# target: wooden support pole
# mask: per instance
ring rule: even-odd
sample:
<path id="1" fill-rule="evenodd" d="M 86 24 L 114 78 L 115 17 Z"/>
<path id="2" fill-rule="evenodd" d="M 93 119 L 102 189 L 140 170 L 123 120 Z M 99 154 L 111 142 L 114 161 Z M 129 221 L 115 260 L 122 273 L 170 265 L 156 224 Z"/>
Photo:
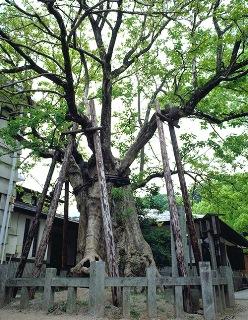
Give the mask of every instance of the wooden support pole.
<path id="1" fill-rule="evenodd" d="M 73 136 L 70 135 L 68 138 L 68 143 L 66 147 L 62 164 L 57 182 L 55 188 L 53 197 L 48 212 L 45 226 L 40 243 L 38 249 L 35 259 L 34 266 L 32 272 L 32 276 L 36 278 L 40 275 L 43 262 L 45 254 L 50 237 L 53 224 L 61 193 L 62 187 L 66 178 L 67 170 L 72 152 L 74 140 Z M 73 124 L 73 129 L 77 128 L 77 124 Z"/>
<path id="2" fill-rule="evenodd" d="M 185 211 L 187 224 L 191 243 L 197 268 L 198 268 L 200 260 L 201 262 L 202 260 L 202 256 L 200 248 L 199 248 L 197 235 L 193 217 L 191 205 L 189 196 L 186 182 L 184 174 L 184 170 L 181 158 L 179 149 L 176 135 L 174 126 L 170 124 L 169 123 L 169 128 L 174 155 L 176 162 L 178 174 L 183 200 Z"/>
<path id="3" fill-rule="evenodd" d="M 204 319 L 207 320 L 216 320 L 216 316 L 214 300 L 214 294 L 213 283 L 211 267 L 209 262 L 200 262 L 199 264 L 201 284 L 202 298 L 203 303 Z"/>
<path id="4" fill-rule="evenodd" d="M 62 250 L 62 268 L 63 270 L 66 269 L 67 265 L 67 257 L 68 243 L 67 238 L 68 240 L 68 222 L 69 204 L 69 182 L 70 181 L 66 180 L 64 186 L 65 184 L 65 189 L 64 206 L 64 210 L 63 229 Z"/>
<path id="5" fill-rule="evenodd" d="M 169 162 L 166 143 L 164 135 L 163 124 L 158 115 L 156 115 L 156 118 L 160 143 L 162 159 L 163 163 L 164 175 L 166 186 L 169 205 L 170 215 L 171 231 L 172 229 L 173 236 L 175 243 L 176 256 L 178 268 L 179 276 L 187 276 L 186 268 L 182 239 L 180 228 L 178 213 L 177 208 L 174 191 Z M 157 102 L 157 112 L 161 113 Z"/>
<path id="6" fill-rule="evenodd" d="M 54 303 L 54 287 L 51 286 L 52 282 L 52 279 L 56 276 L 56 272 L 57 272 L 56 268 L 48 268 L 46 269 L 45 280 L 43 298 L 43 310 L 47 312 L 49 311 L 49 309 L 53 307 Z"/>
<path id="7" fill-rule="evenodd" d="M 178 271 L 179 276 L 187 277 L 187 271 L 186 267 L 184 251 L 182 237 L 180 227 L 178 212 L 175 197 L 172 179 L 171 174 L 167 149 L 163 128 L 163 124 L 158 115 L 156 115 L 156 119 L 160 143 L 162 159 L 164 172 L 164 177 L 166 185 L 170 214 L 170 223 L 175 245 L 176 256 Z M 192 309 L 190 294 L 190 287 L 186 287 L 184 292 L 185 292 L 185 308 L 189 313 Z M 161 113 L 159 106 L 157 102 L 156 107 L 157 112 Z"/>
<path id="8" fill-rule="evenodd" d="M 57 150 L 54 154 L 48 173 L 46 179 L 43 189 L 38 201 L 35 216 L 33 220 L 32 221 L 25 243 L 23 247 L 21 256 L 15 276 L 17 278 L 18 278 L 22 277 L 23 273 L 31 246 L 35 235 L 38 231 L 39 222 L 42 212 L 42 210 L 50 184 L 55 167 L 56 164 L 59 156 L 59 152 Z M 16 294 L 16 290 L 14 290 L 15 292 Z"/>
<path id="9" fill-rule="evenodd" d="M 108 268 L 109 275 L 112 277 L 118 277 L 119 273 L 116 256 L 116 251 L 114 237 L 112 227 L 112 223 L 109 204 L 106 180 L 104 166 L 100 139 L 99 132 L 95 131 L 93 134 L 95 153 L 99 185 L 100 190 L 101 206 L 103 225 L 105 242 Z M 97 128 L 97 122 L 95 108 L 93 99 L 89 103 L 92 125 Z M 114 306 L 120 304 L 120 290 L 117 288 L 113 288 L 112 293 Z"/>
<path id="10" fill-rule="evenodd" d="M 90 274 L 89 295 L 89 300 L 90 312 L 91 316 L 95 317 L 96 318 L 103 318 L 104 316 L 105 293 L 105 263 L 102 261 L 92 261 L 90 267 Z"/>
<path id="11" fill-rule="evenodd" d="M 181 286 L 174 286 L 174 305 L 175 309 L 176 319 L 182 319 L 184 318 L 183 299 L 183 287 Z M 175 248 L 175 244 L 172 229 L 170 226 L 171 234 L 171 252 L 172 272 L 172 277 L 176 278 L 177 276 L 178 278 L 178 270 L 176 257 Z"/>

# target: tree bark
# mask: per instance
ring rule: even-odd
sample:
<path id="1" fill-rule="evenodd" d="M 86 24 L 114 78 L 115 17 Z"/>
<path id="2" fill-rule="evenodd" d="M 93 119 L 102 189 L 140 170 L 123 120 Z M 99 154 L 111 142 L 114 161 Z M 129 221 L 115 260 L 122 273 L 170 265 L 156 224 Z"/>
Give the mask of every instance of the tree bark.
<path id="1" fill-rule="evenodd" d="M 68 225 L 68 220 L 69 202 L 69 182 L 67 179 L 65 182 L 65 188 L 64 207 L 64 211 L 63 230 L 62 249 L 62 269 L 64 269 L 65 270 L 67 266 L 67 255 L 68 243 L 67 239 Z"/>
<path id="2" fill-rule="evenodd" d="M 119 188 L 118 197 L 113 195 L 113 190 L 116 190 L 112 183 L 107 184 L 112 219 L 114 236 L 116 247 L 116 253 L 119 269 L 120 276 L 145 276 L 146 268 L 151 265 L 155 265 L 152 252 L 150 247 L 144 239 L 140 227 L 132 189 L 131 186 L 127 186 Z M 68 171 L 69 179 L 76 197 L 77 205 L 80 215 L 78 239 L 77 265 L 71 269 L 72 273 L 79 275 L 89 274 L 90 261 L 106 260 L 106 251 L 104 241 L 101 212 L 100 193 L 99 183 L 95 182 L 91 185 L 83 180 L 80 168 L 72 157 Z M 90 176 L 95 178 L 96 170 L 94 166 L 90 171 Z M 117 162 L 116 165 L 116 171 L 110 174 L 117 174 Z"/>
<path id="3" fill-rule="evenodd" d="M 48 173 L 46 179 L 43 189 L 43 190 L 40 196 L 37 204 L 36 213 L 29 230 L 23 249 L 19 264 L 16 272 L 15 277 L 18 278 L 22 277 L 28 256 L 35 234 L 38 232 L 39 220 L 41 216 L 43 207 L 47 193 L 55 167 L 56 163 L 58 159 L 59 153 L 57 150 L 54 154 Z"/>
<path id="4" fill-rule="evenodd" d="M 181 159 L 176 135 L 174 126 L 170 124 L 169 123 L 169 128 L 173 149 L 177 167 L 180 184 L 183 199 L 186 217 L 187 224 L 191 243 L 195 259 L 196 266 L 199 273 L 199 262 L 202 261 L 202 255 L 199 247 L 197 235 L 192 213 L 191 205 L 190 203 L 189 196 L 185 179 L 183 166 L 182 163 Z"/>
<path id="5" fill-rule="evenodd" d="M 68 144 L 65 151 L 63 160 L 61 168 L 59 175 L 58 180 L 55 187 L 54 193 L 47 216 L 46 223 L 38 249 L 35 260 L 34 266 L 32 272 L 32 276 L 36 278 L 40 276 L 42 266 L 47 246 L 50 238 L 53 222 L 55 217 L 58 204 L 61 193 L 62 187 L 65 180 L 67 170 L 72 151 L 74 140 L 71 134 L 68 139 Z"/>

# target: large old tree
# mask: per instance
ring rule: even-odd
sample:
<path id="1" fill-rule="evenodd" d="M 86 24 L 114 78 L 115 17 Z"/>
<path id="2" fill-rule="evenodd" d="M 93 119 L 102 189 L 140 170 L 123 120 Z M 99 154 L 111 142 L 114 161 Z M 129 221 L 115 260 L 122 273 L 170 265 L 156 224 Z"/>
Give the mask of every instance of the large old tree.
<path id="1" fill-rule="evenodd" d="M 233 1 L 229 4 L 224 1 L 119 1 L 54 1 L 46 0 L 20 1 L 4 0 L 1 6 L 0 48 L 1 66 L 1 102 L 12 106 L 15 111 L 10 114 L 9 125 L 3 132 L 7 142 L 14 145 L 17 138 L 23 147 L 30 148 L 36 157 L 52 157 L 55 150 L 59 150 L 61 160 L 67 141 L 67 131 L 71 129 L 73 123 L 77 123 L 81 132 L 76 135 L 68 172 L 68 178 L 73 189 L 80 215 L 78 242 L 78 262 L 73 271 L 77 273 L 88 272 L 90 261 L 106 259 L 105 247 L 103 237 L 100 198 L 93 144 L 92 125 L 87 112 L 88 99 L 95 99 L 99 120 L 101 140 L 120 273 L 126 275 L 141 275 L 147 266 L 154 264 L 152 252 L 141 233 L 133 197 L 133 189 L 129 182 L 131 167 L 139 156 L 141 173 L 135 185 L 143 185 L 141 180 L 148 181 L 157 174 L 146 177 L 146 170 L 151 164 L 145 155 L 144 148 L 150 153 L 148 144 L 157 128 L 153 105 L 157 98 L 164 107 L 162 112 L 168 122 L 173 124 L 182 118 L 191 117 L 202 119 L 214 124 L 220 124 L 247 116 L 248 110 L 246 105 L 237 103 L 237 93 L 243 98 L 245 76 L 248 72 L 247 33 L 247 16 L 245 12 L 246 1 Z M 224 97 L 228 90 L 228 102 Z"/>

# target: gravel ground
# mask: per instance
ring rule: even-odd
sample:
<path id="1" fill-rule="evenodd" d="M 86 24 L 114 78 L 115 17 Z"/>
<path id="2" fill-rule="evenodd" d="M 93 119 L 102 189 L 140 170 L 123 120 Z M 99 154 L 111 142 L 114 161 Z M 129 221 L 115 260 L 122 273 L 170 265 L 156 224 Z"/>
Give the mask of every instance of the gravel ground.
<path id="1" fill-rule="evenodd" d="M 0 320 L 90 320 L 94 319 L 88 314 L 88 294 L 87 289 L 79 289 L 77 296 L 78 301 L 77 306 L 77 312 L 72 315 L 65 314 L 66 291 L 55 292 L 55 307 L 48 314 L 41 310 L 41 305 L 42 297 L 41 293 L 36 294 L 36 298 L 29 303 L 29 307 L 25 310 L 21 311 L 19 309 L 19 299 L 17 298 L 7 306 L 0 310 Z M 170 291 L 163 293 L 159 293 L 157 301 L 158 305 L 158 320 L 170 320 L 175 319 L 171 292 Z M 241 320 L 248 320 L 248 301 L 242 300 L 236 300 L 236 305 L 234 309 L 226 309 L 225 313 L 218 317 L 218 320 L 228 320 L 232 319 Z M 144 320 L 148 319 L 146 311 L 146 307 L 145 294 L 135 294 L 131 295 L 131 319 L 137 319 Z M 110 304 L 110 292 L 106 292 L 105 319 L 103 320 L 122 319 L 120 310 Z M 184 319 L 193 320 L 203 320 L 202 314 L 196 314 L 192 315 L 185 315 Z M 201 309 L 198 313 L 202 313 Z"/>

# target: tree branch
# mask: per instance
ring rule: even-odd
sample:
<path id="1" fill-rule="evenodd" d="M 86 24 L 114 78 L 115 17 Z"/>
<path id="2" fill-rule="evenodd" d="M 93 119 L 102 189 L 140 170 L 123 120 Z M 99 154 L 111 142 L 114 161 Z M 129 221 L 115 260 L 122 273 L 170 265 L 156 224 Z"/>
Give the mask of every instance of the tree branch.
<path id="1" fill-rule="evenodd" d="M 152 179 L 157 178 L 163 178 L 164 176 L 164 172 L 162 171 L 158 171 L 160 172 L 156 172 L 152 173 L 145 178 L 143 180 L 133 184 L 132 187 L 133 190 L 135 190 L 139 188 L 145 187 L 147 183 L 151 181 Z M 184 171 L 184 174 L 187 175 L 195 181 L 195 177 L 193 176 L 194 174 L 198 175 L 194 172 L 186 171 Z M 171 170 L 171 175 L 174 175 L 178 173 L 178 171 L 176 170 Z"/>
<path id="2" fill-rule="evenodd" d="M 17 73 L 25 71 L 30 70 L 32 69 L 31 65 L 24 65 L 24 66 L 9 68 L 11 69 L 2 69 L 0 70 L 0 74 L 3 73 L 8 74 Z"/>
<path id="3" fill-rule="evenodd" d="M 0 31 L 0 35 L 4 41 L 6 41 L 19 55 L 27 61 L 34 71 L 35 71 L 40 74 L 47 74 L 44 76 L 56 84 L 60 86 L 64 87 L 65 84 L 56 74 L 50 73 L 41 67 L 28 55 L 21 49 L 20 45 L 19 45 L 12 40 L 10 38 L 1 28 Z"/>
<path id="4" fill-rule="evenodd" d="M 222 123 L 230 121 L 236 119 L 246 117 L 248 116 L 248 112 L 241 112 L 236 114 L 234 113 L 230 113 L 230 114 L 225 116 L 222 118 L 218 118 L 200 111 L 196 111 L 194 114 L 194 116 L 200 119 L 206 120 L 210 122 L 210 123 L 217 124 L 222 124 Z"/>

